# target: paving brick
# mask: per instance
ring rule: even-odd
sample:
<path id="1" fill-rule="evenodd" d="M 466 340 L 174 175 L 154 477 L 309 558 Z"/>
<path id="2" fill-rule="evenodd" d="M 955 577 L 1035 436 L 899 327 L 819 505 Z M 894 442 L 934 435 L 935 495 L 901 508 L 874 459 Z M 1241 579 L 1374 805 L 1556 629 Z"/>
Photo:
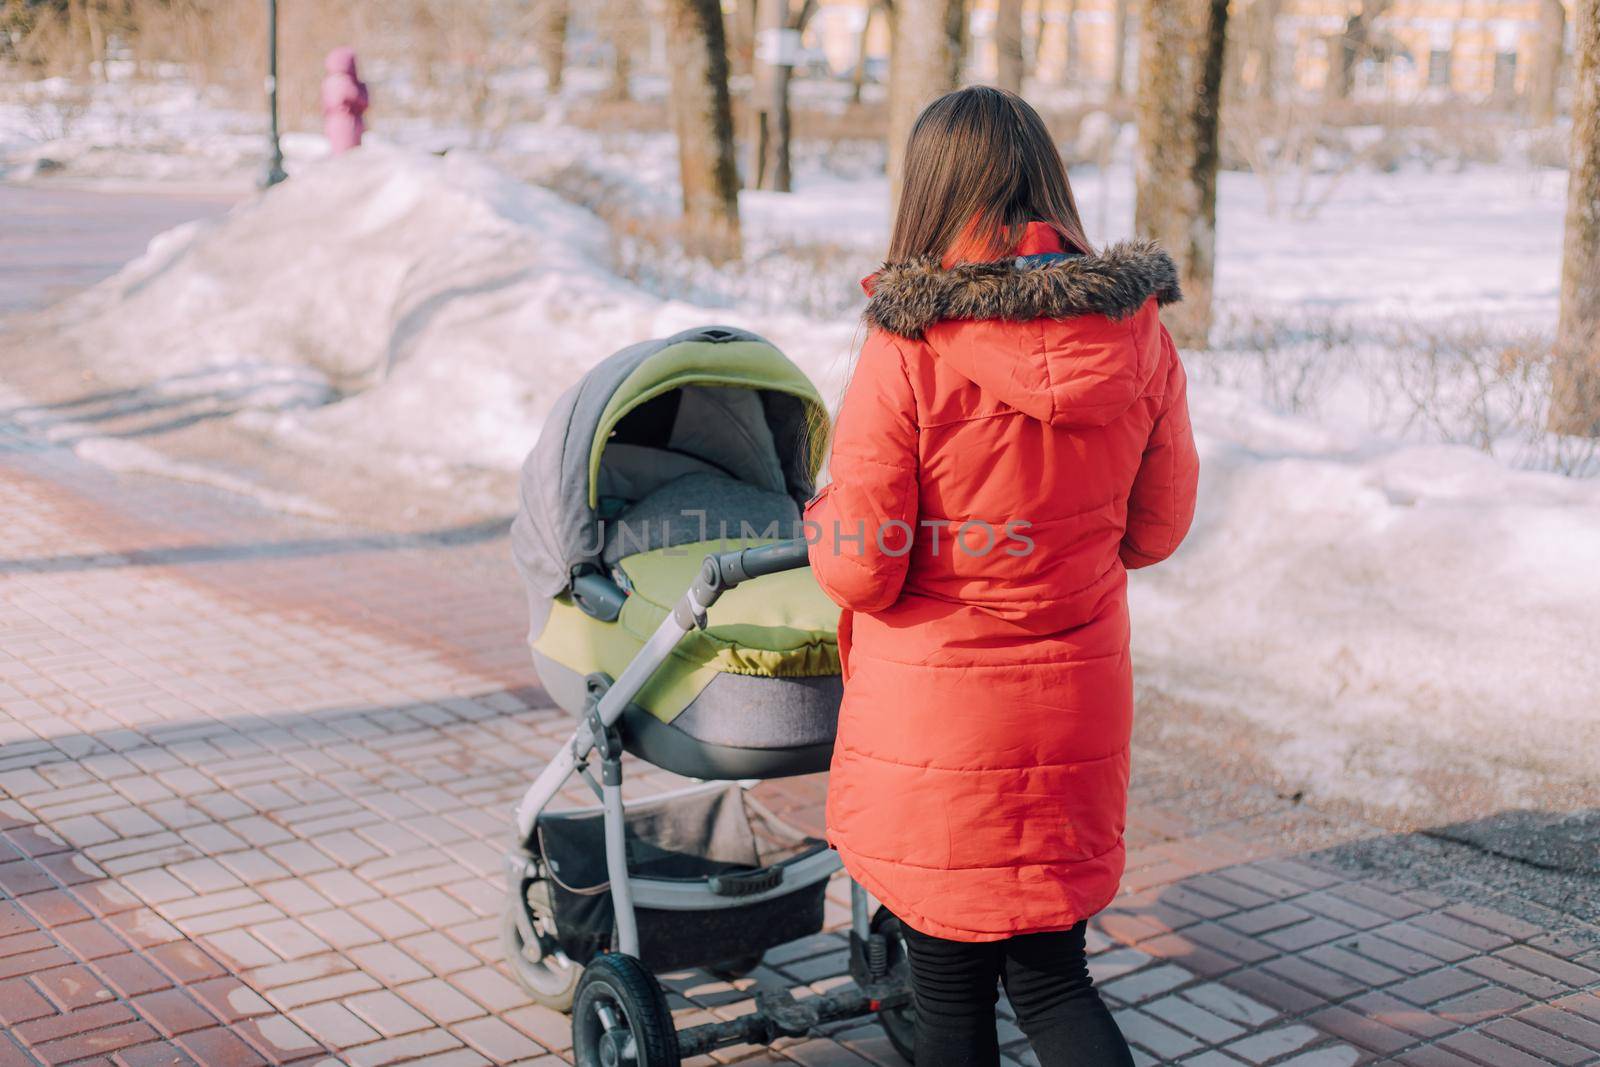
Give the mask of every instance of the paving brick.
<path id="1" fill-rule="evenodd" d="M 1456 918 L 1448 913 L 1436 912 L 1413 918 L 1412 924 L 1484 953 L 1511 944 L 1512 938 L 1500 932 Z"/>
<path id="2" fill-rule="evenodd" d="M 1359 1054 L 1345 1046 L 1329 1046 L 1309 1051 L 1282 1061 L 1280 1067 L 1350 1067 L 1361 1060 Z"/>
<path id="3" fill-rule="evenodd" d="M 1600 1049 L 1600 1023 L 1577 1014 L 1565 1011 L 1553 1005 L 1539 1005 L 1518 1013 L 1515 1018 L 1542 1028 L 1586 1048 Z"/>
<path id="4" fill-rule="evenodd" d="M 281 1015 L 264 1015 L 244 1019 L 234 1024 L 232 1028 L 235 1033 L 273 1062 L 300 1060 L 309 1055 L 320 1055 L 321 1047 L 318 1042 L 288 1018 Z"/>
<path id="5" fill-rule="evenodd" d="M 1552 1063 L 1571 1065 L 1586 1063 L 1600 1055 L 1600 1048 L 1593 1046 L 1585 1047 L 1514 1018 L 1503 1018 L 1487 1023 L 1480 1028 L 1481 1032 Z"/>
<path id="6" fill-rule="evenodd" d="M 449 1025 L 485 1014 L 485 1009 L 445 982 L 435 978 L 412 983 L 398 988 L 396 992 L 416 1008 L 441 1025 Z"/>
<path id="7" fill-rule="evenodd" d="M 1217 924 L 1207 923 L 1192 927 L 1184 931 L 1184 936 L 1190 940 L 1238 961 L 1245 963 L 1259 962 L 1277 954 L 1277 950 L 1255 939 Z"/>
<path id="8" fill-rule="evenodd" d="M 1384 938 L 1375 936 L 1357 935 L 1338 942 L 1338 947 L 1347 950 L 1385 967 L 1410 975 L 1419 974 L 1439 968 L 1440 962 L 1432 957 Z"/>
<path id="9" fill-rule="evenodd" d="M 49 1064 L 60 1064 L 102 1056 L 132 1046 L 144 1043 L 158 1036 L 145 1022 L 133 1021 L 93 1030 L 34 1045 L 31 1050 L 38 1059 Z"/>
<path id="10" fill-rule="evenodd" d="M 1445 1020 L 1424 1009 L 1400 1000 L 1383 992 L 1372 992 L 1355 998 L 1345 1003 L 1344 1007 L 1386 1026 L 1424 1038 L 1432 1038 L 1458 1029 L 1457 1024 Z"/>
<path id="11" fill-rule="evenodd" d="M 160 1040 L 121 1050 L 114 1054 L 112 1061 L 120 1067 L 202 1067 L 190 1055 L 169 1041 Z"/>
<path id="12" fill-rule="evenodd" d="M 431 972 L 412 957 L 387 942 L 352 948 L 347 953 L 348 957 L 365 971 L 392 987 L 429 977 Z"/>
<path id="13" fill-rule="evenodd" d="M 139 1015 L 151 1023 L 164 1034 L 175 1035 L 216 1025 L 218 1020 L 183 990 L 169 989 L 143 995 L 132 1000 L 132 1005 Z"/>
<path id="14" fill-rule="evenodd" d="M 231 1031 L 218 1027 L 183 1035 L 178 1039 L 185 1049 L 199 1062 L 207 1067 L 255 1067 L 269 1062 Z"/>
<path id="15" fill-rule="evenodd" d="M 451 976 L 451 984 L 493 1013 L 499 1013 L 526 1003 L 528 996 L 496 967 L 485 966 Z"/>
<path id="16" fill-rule="evenodd" d="M 291 1018 L 310 1034 L 330 1047 L 345 1049 L 379 1039 L 380 1034 L 341 1003 L 322 1002 L 301 1008 L 291 1013 Z"/>
<path id="17" fill-rule="evenodd" d="M 1193 974 L 1175 965 L 1166 964 L 1161 966 L 1146 968 L 1100 986 L 1102 993 L 1125 1003 L 1136 1003 L 1166 992 L 1193 980 Z"/>
<path id="18" fill-rule="evenodd" d="M 1182 933 L 1165 934 L 1142 942 L 1141 949 L 1149 955 L 1171 961 L 1200 976 L 1211 978 L 1219 977 L 1237 969 L 1240 965 L 1239 961 L 1196 943 Z"/>
<path id="19" fill-rule="evenodd" d="M 375 1042 L 349 1052 L 346 1058 L 353 1067 L 375 1067 L 398 1062 L 418 1059 L 430 1053 L 437 1053 L 444 1050 L 462 1047 L 461 1041 L 444 1030 L 435 1029 Z"/>
<path id="20" fill-rule="evenodd" d="M 1464 1032 L 1445 1037 L 1437 1043 L 1440 1047 L 1460 1054 L 1488 1067 L 1548 1067 L 1549 1061 L 1527 1054 L 1512 1046 L 1496 1040 L 1483 1032 Z"/>
<path id="21" fill-rule="evenodd" d="M 432 1027 L 434 1023 L 392 992 L 381 990 L 349 997 L 344 1003 L 346 1007 L 387 1038 Z"/>
<path id="22" fill-rule="evenodd" d="M 1430 1009 L 1441 1017 L 1465 1024 L 1474 1024 L 1512 1013 L 1528 1005 L 1530 1001 L 1525 995 L 1503 987 L 1488 985 L 1474 991 L 1433 1004 Z"/>
<path id="23" fill-rule="evenodd" d="M 1259 1032 L 1225 1046 L 1225 1051 L 1249 1063 L 1262 1064 L 1296 1051 L 1318 1040 L 1321 1036 L 1316 1030 L 1301 1024 L 1293 1024 Z"/>
<path id="24" fill-rule="evenodd" d="M 240 1020 L 271 1013 L 273 1009 L 259 994 L 234 977 L 228 976 L 193 983 L 185 987 L 187 991 L 225 1022 L 234 1023 Z"/>
<path id="25" fill-rule="evenodd" d="M 1447 914 L 1482 927 L 1499 932 L 1515 940 L 1527 940 L 1545 932 L 1543 928 L 1497 911 L 1471 902 L 1459 901 L 1451 904 L 1443 909 Z"/>
<path id="26" fill-rule="evenodd" d="M 1338 945 L 1324 944 L 1303 953 L 1303 959 L 1338 972 L 1366 986 L 1379 986 L 1394 982 L 1404 977 L 1402 973 Z"/>
<path id="27" fill-rule="evenodd" d="M 43 997 L 22 976 L 0 982 L 0 1023 L 13 1027 L 29 1020 L 55 1014 L 57 1009 Z"/>
<path id="28" fill-rule="evenodd" d="M 1364 990 L 1364 986 L 1356 980 L 1300 957 L 1286 957 L 1263 963 L 1260 970 L 1281 979 L 1294 983 L 1309 992 L 1316 994 L 1324 1000 L 1352 996 Z"/>
<path id="29" fill-rule="evenodd" d="M 509 1063 L 519 1059 L 538 1055 L 547 1051 L 521 1032 L 497 1018 L 490 1017 L 471 1020 L 457 1024 L 450 1031 L 494 1063 Z"/>
<path id="30" fill-rule="evenodd" d="M 1183 990 L 1181 996 L 1218 1016 L 1253 1030 L 1262 1026 L 1279 1015 L 1279 1011 L 1221 983 L 1208 983 Z"/>
<path id="31" fill-rule="evenodd" d="M 1553 999 L 1570 991 L 1570 986 L 1515 965 L 1497 957 L 1481 957 L 1466 961 L 1460 966 L 1464 969 L 1483 976 L 1491 981 L 1517 990 L 1537 999 Z"/>
<path id="32" fill-rule="evenodd" d="M 129 952 L 123 954 L 96 959 L 93 964 L 94 969 L 103 977 L 110 986 L 123 996 L 132 996 L 170 987 L 172 983 L 170 978 L 141 955 Z"/>
<path id="33" fill-rule="evenodd" d="M 1398 1030 L 1378 1020 L 1337 1005 L 1306 1016 L 1305 1022 L 1346 1042 L 1383 1054 L 1390 1054 L 1416 1043 L 1415 1035 Z"/>
<path id="34" fill-rule="evenodd" d="M 1243 1027 L 1188 1000 L 1175 996 L 1165 996 L 1145 1004 L 1143 1010 L 1165 1023 L 1197 1037 L 1208 1043 L 1219 1044 L 1245 1033 Z"/>
<path id="35" fill-rule="evenodd" d="M 186 984 L 225 975 L 229 972 L 213 958 L 194 944 L 184 941 L 178 941 L 157 945 L 149 950 L 148 956 L 181 983 Z"/>
<path id="36" fill-rule="evenodd" d="M 1350 928 L 1329 919 L 1318 917 L 1293 925 L 1269 931 L 1260 935 L 1261 940 L 1285 952 L 1297 952 L 1314 945 L 1320 945 L 1352 933 Z"/>
<path id="37" fill-rule="evenodd" d="M 94 972 L 80 964 L 69 965 L 33 973 L 29 976 L 32 983 L 63 1012 L 115 999 L 115 993 Z"/>
<path id="38" fill-rule="evenodd" d="M 1119 1027 L 1127 1040 L 1160 1058 L 1165 1063 L 1202 1047 L 1196 1040 L 1137 1009 L 1124 1009 L 1112 1012 Z"/>
<path id="39" fill-rule="evenodd" d="M 1495 957 L 1524 969 L 1560 982 L 1570 987 L 1581 988 L 1600 983 L 1600 972 L 1559 958 L 1543 951 L 1522 945 L 1512 945 L 1494 953 Z"/>
<path id="40" fill-rule="evenodd" d="M 1245 934 L 1257 935 L 1300 923 L 1312 917 L 1312 913 L 1291 903 L 1277 902 L 1265 906 L 1235 913 L 1223 920 L 1223 924 Z"/>
<path id="41" fill-rule="evenodd" d="M 1487 984 L 1483 976 L 1452 966 L 1399 983 L 1386 991 L 1417 1005 L 1430 1005 L 1481 987 Z"/>

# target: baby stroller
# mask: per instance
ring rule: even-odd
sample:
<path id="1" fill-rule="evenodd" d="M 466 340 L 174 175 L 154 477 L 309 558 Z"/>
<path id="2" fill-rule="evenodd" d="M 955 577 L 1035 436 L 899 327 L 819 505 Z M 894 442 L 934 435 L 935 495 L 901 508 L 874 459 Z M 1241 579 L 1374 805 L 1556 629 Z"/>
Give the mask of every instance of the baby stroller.
<path id="1" fill-rule="evenodd" d="M 914 1027 L 897 920 L 882 908 L 869 920 L 867 894 L 851 884 L 850 986 L 798 998 L 788 989 L 757 988 L 754 1012 L 677 1032 L 656 973 L 699 967 L 729 979 L 752 971 L 767 950 L 822 930 L 826 884 L 841 864 L 825 843 L 790 829 L 745 792 L 748 781 L 815 773 L 828 768 L 842 689 L 836 633 L 838 613 L 810 576 L 799 511 L 813 490 L 825 407 L 812 382 L 770 343 L 746 331 L 711 326 L 631 346 L 601 362 L 559 400 L 523 469 L 521 505 L 512 530 L 513 550 L 529 596 L 533 659 L 544 688 L 578 722 L 515 809 L 517 845 L 508 855 L 508 902 L 502 937 L 512 973 L 536 1001 L 571 1013 L 576 1064 L 660 1067 L 723 1047 L 805 1034 L 819 1025 L 877 1011 L 897 1049 L 909 1060 Z M 623 801 L 623 752 L 698 783 L 647 799 Z M 591 788 L 600 803 L 573 810 L 550 806 L 574 774 Z"/>

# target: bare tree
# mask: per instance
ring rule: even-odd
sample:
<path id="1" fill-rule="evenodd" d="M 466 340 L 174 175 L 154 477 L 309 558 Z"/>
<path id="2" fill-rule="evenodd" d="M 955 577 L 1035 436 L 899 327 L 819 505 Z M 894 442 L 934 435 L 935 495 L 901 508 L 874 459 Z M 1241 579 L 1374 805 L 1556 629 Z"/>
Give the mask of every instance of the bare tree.
<path id="1" fill-rule="evenodd" d="M 1239 99 L 1248 96 L 1269 100 L 1277 97 L 1277 27 L 1286 0 L 1253 0 L 1243 11 L 1234 49 L 1227 65 L 1230 72 L 1230 90 L 1224 98 Z"/>
<path id="2" fill-rule="evenodd" d="M 732 72 L 739 75 L 752 74 L 755 68 L 756 35 L 758 28 L 758 0 L 734 0 L 732 24 L 728 28 L 730 65 Z"/>
<path id="3" fill-rule="evenodd" d="M 1348 98 L 1353 87 L 1356 64 L 1372 50 L 1375 24 L 1393 6 L 1393 0 L 1362 0 L 1361 7 L 1347 18 L 1345 31 L 1328 38 L 1328 67 L 1325 93 L 1329 99 L 1343 100 Z"/>
<path id="4" fill-rule="evenodd" d="M 994 25 L 993 36 L 996 55 L 996 86 L 1014 93 L 1021 93 L 1024 66 L 1023 47 L 1023 0 L 997 0 L 996 20 Z"/>
<path id="5" fill-rule="evenodd" d="M 790 132 L 789 85 L 792 68 L 785 35 L 789 32 L 788 0 L 757 0 L 756 45 L 754 53 L 754 81 L 749 112 L 749 163 L 746 180 L 751 188 L 789 191 L 791 183 L 790 166 Z"/>
<path id="6" fill-rule="evenodd" d="M 1562 0 L 1540 0 L 1538 57 L 1529 71 L 1528 88 L 1528 103 L 1531 120 L 1540 125 L 1547 125 L 1554 122 L 1558 108 L 1557 97 L 1565 55 L 1566 12 Z"/>
<path id="7" fill-rule="evenodd" d="M 1064 22 L 1063 35 L 1065 40 L 1062 79 L 1069 84 L 1076 84 L 1081 76 L 1082 45 L 1077 20 L 1081 0 L 1067 0 Z"/>
<path id="8" fill-rule="evenodd" d="M 956 87 L 964 48 L 965 0 L 896 0 L 890 10 L 892 38 L 889 78 L 888 165 L 892 200 L 897 203 L 902 175 L 904 149 L 918 113 L 931 101 Z"/>
<path id="9" fill-rule="evenodd" d="M 726 43 L 721 8 L 718 0 L 667 0 L 664 4 L 669 65 L 671 69 L 669 103 L 678 143 L 684 216 L 684 238 L 687 249 L 719 261 L 739 256 L 738 174 L 735 164 Z"/>
<path id="10" fill-rule="evenodd" d="M 1139 147 L 1136 168 L 1135 228 L 1141 235 L 1159 241 L 1177 259 L 1185 300 L 1166 318 L 1176 341 L 1187 347 L 1205 347 L 1211 322 L 1220 99 L 1225 49 L 1228 0 L 1145 0 L 1143 21 L 1138 106 Z"/>
<path id="11" fill-rule="evenodd" d="M 1561 296 L 1550 426 L 1556 432 L 1600 437 L 1600 0 L 1575 0 L 1577 37 L 1572 143 L 1564 243 Z"/>
<path id="12" fill-rule="evenodd" d="M 622 101 L 631 99 L 632 52 L 638 30 L 639 0 L 598 0 L 598 34 L 609 46 L 611 52 L 608 83 L 603 98 L 612 101 Z"/>
<path id="13" fill-rule="evenodd" d="M 546 70 L 548 92 L 557 93 L 562 89 L 565 66 L 565 48 L 569 19 L 569 0 L 542 0 L 536 11 L 536 41 L 541 63 Z"/>
<path id="14" fill-rule="evenodd" d="M 856 61 L 852 73 L 850 103 L 855 106 L 861 103 L 863 89 L 866 77 L 866 70 L 869 58 L 870 34 L 874 18 L 880 11 L 887 11 L 885 5 L 875 2 L 869 2 L 865 5 L 863 21 L 859 34 Z"/>
<path id="15" fill-rule="evenodd" d="M 1113 21 L 1113 45 L 1112 68 L 1109 90 L 1109 99 L 1114 102 L 1123 100 L 1126 92 L 1128 44 L 1132 10 L 1131 0 L 1114 0 Z"/>

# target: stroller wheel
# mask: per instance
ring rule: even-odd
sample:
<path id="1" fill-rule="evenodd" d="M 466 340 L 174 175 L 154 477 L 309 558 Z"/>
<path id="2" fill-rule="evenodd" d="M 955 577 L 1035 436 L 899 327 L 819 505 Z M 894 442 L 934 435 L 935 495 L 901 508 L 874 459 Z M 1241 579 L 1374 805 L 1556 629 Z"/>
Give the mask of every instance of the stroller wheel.
<path id="1" fill-rule="evenodd" d="M 582 969 L 562 954 L 556 941 L 548 884 L 542 881 L 534 881 L 527 884 L 524 902 L 510 899 L 502 916 L 502 947 L 513 977 L 536 1003 L 564 1013 L 570 1009 Z"/>
<path id="2" fill-rule="evenodd" d="M 887 942 L 889 973 L 909 987 L 910 979 L 908 954 L 900 920 L 887 909 L 880 907 L 871 920 L 870 932 L 882 934 Z M 899 1055 L 909 1063 L 914 1062 L 916 1023 L 915 1007 L 909 1004 L 880 1011 L 878 1017 L 890 1043 Z"/>
<path id="3" fill-rule="evenodd" d="M 679 1067 L 680 1059 L 677 1038 L 670 1012 L 660 985 L 636 958 L 616 953 L 598 955 L 583 971 L 574 1000 L 572 1022 L 574 1059 L 577 1067 Z"/>

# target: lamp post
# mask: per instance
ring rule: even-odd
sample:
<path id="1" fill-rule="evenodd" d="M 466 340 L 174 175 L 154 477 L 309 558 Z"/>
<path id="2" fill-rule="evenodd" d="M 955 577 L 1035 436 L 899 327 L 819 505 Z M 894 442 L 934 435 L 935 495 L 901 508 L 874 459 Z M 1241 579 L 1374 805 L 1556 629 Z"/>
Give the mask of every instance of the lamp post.
<path id="1" fill-rule="evenodd" d="M 267 0 L 267 24 L 268 70 L 265 82 L 270 122 L 269 145 L 269 155 L 258 184 L 263 189 L 269 188 L 287 178 L 282 166 L 283 160 L 279 138 L 279 125 L 277 83 L 277 0 Z"/>

